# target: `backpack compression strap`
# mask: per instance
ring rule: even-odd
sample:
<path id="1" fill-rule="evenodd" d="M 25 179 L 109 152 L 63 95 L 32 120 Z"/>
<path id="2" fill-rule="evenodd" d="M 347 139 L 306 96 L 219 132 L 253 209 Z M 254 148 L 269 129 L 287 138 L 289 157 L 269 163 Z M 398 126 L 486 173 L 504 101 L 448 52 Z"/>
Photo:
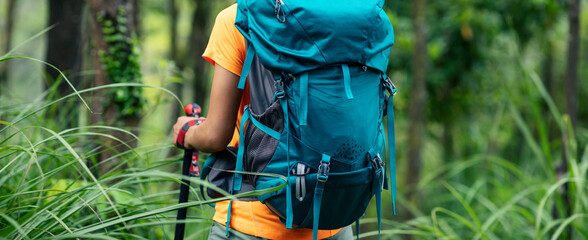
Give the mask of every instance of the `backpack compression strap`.
<path id="1" fill-rule="evenodd" d="M 397 189 L 396 180 L 396 151 L 395 138 L 394 119 L 393 102 L 393 98 L 397 91 L 395 86 L 387 76 L 384 80 L 385 87 L 389 91 L 390 95 L 387 105 L 387 109 L 386 109 L 388 121 L 387 122 L 388 143 L 389 155 L 390 175 L 390 189 L 392 196 L 393 214 L 396 215 L 395 205 L 396 193 Z"/>
<path id="2" fill-rule="evenodd" d="M 289 116 L 288 101 L 285 96 L 285 93 L 283 87 L 283 80 L 279 79 L 281 80 L 277 80 L 277 86 L 279 86 L 275 95 L 278 100 L 279 100 L 282 107 L 283 112 L 284 116 L 284 131 L 288 134 L 290 134 L 289 127 Z M 290 184 L 286 184 L 286 228 L 290 230 L 293 226 L 293 208 Z M 287 152 L 286 156 L 287 160 L 287 166 L 290 167 L 290 136 L 288 135 L 286 138 Z M 290 172 L 288 169 L 287 174 L 287 179 L 290 179 Z"/>
<path id="3" fill-rule="evenodd" d="M 244 139 L 245 125 L 248 120 L 253 119 L 250 116 L 249 105 L 247 105 L 241 120 L 240 127 L 239 145 L 236 162 L 235 169 L 236 172 L 233 174 L 232 185 L 233 186 L 231 189 L 230 194 L 233 195 L 235 191 L 240 191 L 242 183 L 242 175 L 240 172 L 244 171 L 243 165 L 244 147 Z M 231 214 L 232 201 L 230 199 L 227 213 L 226 232 L 226 236 L 229 237 L 229 229 Z"/>
<path id="4" fill-rule="evenodd" d="M 385 173 L 384 164 L 378 152 L 376 152 L 373 148 L 369 150 L 368 155 L 371 162 L 374 173 L 374 180 L 372 183 L 372 191 L 375 195 L 376 199 L 377 214 L 378 224 L 378 239 L 380 239 L 381 225 L 381 217 L 382 213 L 381 202 L 382 202 L 381 198 L 381 194 L 383 190 L 385 184 L 384 183 L 386 178 Z"/>
<path id="5" fill-rule="evenodd" d="M 314 193 L 313 204 L 313 240 L 317 239 L 319 220 L 320 214 L 320 210 L 324 188 L 325 184 L 328 179 L 328 175 L 330 170 L 330 161 L 331 157 L 327 155 L 323 154 L 322 157 L 321 162 L 318 169 L 317 176 L 317 182 Z"/>

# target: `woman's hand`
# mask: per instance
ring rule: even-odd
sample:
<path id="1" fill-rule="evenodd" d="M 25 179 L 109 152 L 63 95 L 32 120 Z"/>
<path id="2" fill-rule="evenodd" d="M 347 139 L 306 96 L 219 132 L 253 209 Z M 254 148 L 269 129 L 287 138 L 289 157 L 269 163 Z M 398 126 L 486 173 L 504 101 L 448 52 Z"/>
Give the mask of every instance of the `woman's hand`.
<path id="1" fill-rule="evenodd" d="M 178 137 L 178 135 L 183 126 L 187 123 L 192 120 L 196 120 L 200 122 L 201 123 L 205 121 L 206 119 L 202 117 L 198 118 L 185 116 L 180 116 L 177 120 L 173 127 L 172 142 L 175 145 L 177 145 Z M 184 143 L 183 147 L 186 149 L 194 149 L 195 144 L 190 141 L 193 139 L 190 134 L 193 134 L 195 129 L 200 125 L 195 125 L 190 127 L 184 136 Z"/>

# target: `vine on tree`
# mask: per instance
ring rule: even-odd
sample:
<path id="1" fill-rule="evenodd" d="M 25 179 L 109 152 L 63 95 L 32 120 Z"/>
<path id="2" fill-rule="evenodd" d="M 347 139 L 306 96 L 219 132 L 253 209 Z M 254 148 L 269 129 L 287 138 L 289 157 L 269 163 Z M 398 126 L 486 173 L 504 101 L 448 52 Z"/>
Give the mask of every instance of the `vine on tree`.
<path id="1" fill-rule="evenodd" d="M 129 30 L 126 26 L 127 20 L 124 7 L 118 9 L 117 16 L 113 17 L 105 14 L 98 14 L 97 19 L 102 28 L 104 39 L 108 46 L 108 50 L 99 50 L 98 54 L 104 71 L 112 83 L 142 83 L 142 77 L 140 65 L 140 52 L 138 40 L 134 33 L 128 34 Z M 143 108 L 147 101 L 143 94 L 142 88 L 138 87 L 120 87 L 107 91 L 105 105 L 110 104 L 110 99 L 112 99 L 120 113 L 120 118 L 139 116 Z"/>

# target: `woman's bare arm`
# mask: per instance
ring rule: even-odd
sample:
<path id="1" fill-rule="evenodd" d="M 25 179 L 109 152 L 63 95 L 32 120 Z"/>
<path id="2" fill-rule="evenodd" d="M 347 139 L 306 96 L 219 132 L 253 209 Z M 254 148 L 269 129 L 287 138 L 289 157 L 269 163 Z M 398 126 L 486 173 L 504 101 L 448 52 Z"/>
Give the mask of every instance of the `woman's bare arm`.
<path id="1" fill-rule="evenodd" d="M 231 140 L 234 132 L 238 112 L 243 91 L 237 88 L 239 76 L 216 64 L 214 68 L 214 73 L 208 110 L 207 119 L 197 126 L 192 127 L 187 131 L 184 142 L 184 147 L 188 149 L 196 149 L 206 152 L 216 152 L 225 148 Z M 184 124 L 195 118 L 183 116 L 178 118 L 173 130 L 173 144 L 175 145 L 178 132 Z"/>

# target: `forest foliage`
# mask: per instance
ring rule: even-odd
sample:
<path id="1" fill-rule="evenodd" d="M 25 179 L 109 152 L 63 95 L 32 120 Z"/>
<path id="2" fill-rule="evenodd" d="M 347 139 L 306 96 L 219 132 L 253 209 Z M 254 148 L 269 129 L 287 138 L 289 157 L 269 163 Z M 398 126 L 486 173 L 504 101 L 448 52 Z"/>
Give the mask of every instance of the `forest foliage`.
<path id="1" fill-rule="evenodd" d="M 213 67 L 201 58 L 217 13 L 234 1 L 184 0 L 163 1 L 159 0 L 0 0 L 0 239 L 169 239 L 173 237 L 176 209 L 189 206 L 187 239 L 206 239 L 212 220 L 213 209 L 208 204 L 216 200 L 201 199 L 199 185 L 210 186 L 207 182 L 191 177 L 191 202 L 179 205 L 177 201 L 182 153 L 171 144 L 171 127 L 185 103 L 198 102 L 206 109 Z M 394 103 L 396 126 L 398 196 L 397 215 L 393 216 L 390 195 L 384 194 L 382 239 L 588 239 L 588 38 L 588 2 L 580 0 L 496 0 L 388 1 L 384 7 L 394 26 L 395 40 L 387 73 L 398 88 Z M 359 238 L 378 239 L 376 208 L 372 205 L 361 220 Z"/>

